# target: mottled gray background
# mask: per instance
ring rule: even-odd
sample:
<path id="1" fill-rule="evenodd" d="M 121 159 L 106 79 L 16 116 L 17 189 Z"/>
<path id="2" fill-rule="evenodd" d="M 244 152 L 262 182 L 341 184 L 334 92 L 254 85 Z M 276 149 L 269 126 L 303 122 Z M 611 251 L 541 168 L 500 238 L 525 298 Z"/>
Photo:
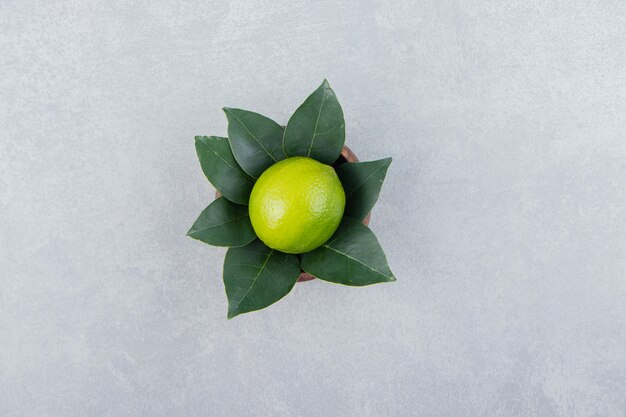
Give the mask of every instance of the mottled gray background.
<path id="1" fill-rule="evenodd" d="M 622 416 L 626 415 L 626 5 L 623 1 L 312 1 L 72 2 L 3 0 L 0 8 L 0 416 L 40 416 Z M 194 134 L 226 134 L 223 105 L 257 110 L 282 122 L 326 76 L 333 85 L 346 113 L 347 142 L 362 159 L 394 158 L 371 225 L 385 248 L 398 282 L 358 289 L 317 282 L 299 284 L 285 300 L 262 312 L 225 320 L 227 304 L 221 281 L 222 249 L 210 248 L 184 235 L 214 191 L 203 177 L 192 146 Z"/>

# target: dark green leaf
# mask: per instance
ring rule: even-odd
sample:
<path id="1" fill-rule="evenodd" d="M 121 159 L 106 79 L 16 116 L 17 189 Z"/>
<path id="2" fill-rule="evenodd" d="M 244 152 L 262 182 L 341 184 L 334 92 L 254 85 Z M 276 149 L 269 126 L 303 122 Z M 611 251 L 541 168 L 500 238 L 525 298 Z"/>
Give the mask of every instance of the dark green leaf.
<path id="1" fill-rule="evenodd" d="M 345 217 L 335 233 L 328 242 L 311 252 L 301 255 L 301 265 L 302 269 L 320 279 L 341 284 L 355 286 L 361 286 L 384 282 L 390 282 L 396 280 L 389 268 L 386 258 L 375 236 L 371 230 L 360 222 L 349 217 Z"/>
<path id="2" fill-rule="evenodd" d="M 283 253 L 269 248 L 258 239 L 243 247 L 229 249 L 225 257 L 223 277 L 229 303 L 228 318 L 244 313 L 262 309 L 272 304 L 287 295 L 295 284 L 300 274 L 297 256 Z"/>
<path id="3" fill-rule="evenodd" d="M 254 240 L 256 236 L 251 224 L 248 212 L 248 207 L 230 202 L 222 196 L 214 201 L 206 208 L 202 212 L 189 231 L 188 236 L 214 246 L 242 246 L 247 244 Z"/>
<path id="4" fill-rule="evenodd" d="M 377 201 L 388 168 L 392 160 L 391 158 L 385 158 L 378 161 L 346 163 L 339 166 L 336 169 L 337 174 L 343 186 L 346 196 L 346 202 L 345 215 L 349 216 L 361 221 L 367 216 Z"/>
<path id="5" fill-rule="evenodd" d="M 310 157 L 326 164 L 332 164 L 339 156 L 345 140 L 345 124 L 342 109 L 333 91 L 325 79 L 321 86 L 309 96 L 290 118 L 284 133 L 283 146 L 287 156 L 303 156 Z"/>
<path id="6" fill-rule="evenodd" d="M 228 121 L 228 132 L 231 148 L 235 158 L 244 171 L 254 178 L 258 178 L 262 172 L 274 163 L 285 158 L 285 154 L 282 148 L 282 139 L 283 131 L 282 127 L 272 120 L 260 114 L 244 110 L 232 108 L 224 108 Z"/>
<path id="7" fill-rule="evenodd" d="M 198 157 L 204 174 L 217 190 L 229 200 L 239 204 L 248 204 L 250 193 L 254 184 L 254 180 L 243 171 L 234 158 L 227 138 L 217 137 L 195 136 L 195 145 Z"/>

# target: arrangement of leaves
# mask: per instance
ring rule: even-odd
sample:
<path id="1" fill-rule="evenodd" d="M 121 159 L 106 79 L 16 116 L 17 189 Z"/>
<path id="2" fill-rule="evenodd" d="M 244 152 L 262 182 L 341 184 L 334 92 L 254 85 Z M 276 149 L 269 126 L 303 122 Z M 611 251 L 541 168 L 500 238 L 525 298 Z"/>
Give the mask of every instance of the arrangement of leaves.
<path id="1" fill-rule="evenodd" d="M 228 123 L 228 138 L 200 136 L 195 137 L 196 150 L 204 175 L 222 195 L 204 209 L 189 231 L 188 236 L 211 245 L 229 247 L 224 263 L 223 278 L 228 301 L 228 318 L 267 307 L 288 294 L 304 271 L 322 280 L 352 286 L 359 286 L 395 281 L 379 242 L 371 230 L 362 223 L 377 201 L 391 158 L 368 162 L 356 162 L 336 164 L 336 172 L 344 188 L 346 199 L 344 218 L 333 236 L 325 243 L 313 251 L 299 255 L 286 254 L 268 247 L 257 238 L 249 218 L 247 205 L 254 183 L 265 170 L 278 161 L 295 156 L 309 157 L 330 165 L 338 160 L 345 141 L 345 125 L 342 109 L 329 83 L 325 80 L 294 112 L 285 128 L 263 115 L 241 109 L 224 108 Z"/>

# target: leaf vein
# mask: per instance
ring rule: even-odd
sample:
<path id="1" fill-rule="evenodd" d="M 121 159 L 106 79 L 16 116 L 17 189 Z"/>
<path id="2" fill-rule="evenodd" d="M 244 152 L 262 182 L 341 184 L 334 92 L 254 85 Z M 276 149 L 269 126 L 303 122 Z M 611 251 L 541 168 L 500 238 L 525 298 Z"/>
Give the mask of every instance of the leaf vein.
<path id="1" fill-rule="evenodd" d="M 336 129 L 336 126 L 334 126 L 328 130 L 324 132 L 316 132 L 315 131 L 314 136 L 319 136 L 327 134 L 331 132 Z M 330 145 L 333 146 L 334 146 L 334 144 Z"/>
<path id="2" fill-rule="evenodd" d="M 274 157 L 267 149 L 259 140 L 247 127 L 241 120 L 237 115 L 233 114 L 235 113 L 230 112 L 237 120 L 241 125 L 248 133 L 248 134 L 254 138 L 254 139 L 268 156 L 273 160 L 277 163 L 277 161 Z"/>
<path id="3" fill-rule="evenodd" d="M 308 150 L 307 157 L 311 157 L 310 156 L 315 140 L 315 138 L 317 134 L 317 130 L 322 109 L 323 109 L 324 103 L 326 99 L 326 92 L 323 92 L 322 99 L 315 124 L 314 129 L 313 135 L 312 136 L 310 145 Z"/>
<path id="4" fill-rule="evenodd" d="M 271 250 L 266 257 L 258 272 L 251 285 L 244 295 L 241 298 L 237 304 L 234 310 L 238 310 L 241 304 L 248 295 L 256 283 L 266 266 L 266 265 L 274 251 L 275 250 Z"/>
<path id="5" fill-rule="evenodd" d="M 235 221 L 248 216 L 248 214 L 244 214 L 235 218 L 233 218 L 221 223 L 208 226 L 201 229 L 198 229 L 192 233 L 203 231 L 221 226 Z"/>
<path id="6" fill-rule="evenodd" d="M 382 272 L 372 267 L 353 257 L 352 257 L 346 253 L 342 252 L 331 247 L 326 245 L 321 245 L 323 246 L 352 260 L 364 266 L 381 275 L 387 278 L 391 278 L 391 276 L 389 276 Z"/>
<path id="7" fill-rule="evenodd" d="M 375 170 L 367 177 L 357 186 L 349 193 L 347 194 L 346 198 L 350 196 L 360 188 L 371 178 L 380 170 L 385 166 L 383 165 L 381 165 Z"/>

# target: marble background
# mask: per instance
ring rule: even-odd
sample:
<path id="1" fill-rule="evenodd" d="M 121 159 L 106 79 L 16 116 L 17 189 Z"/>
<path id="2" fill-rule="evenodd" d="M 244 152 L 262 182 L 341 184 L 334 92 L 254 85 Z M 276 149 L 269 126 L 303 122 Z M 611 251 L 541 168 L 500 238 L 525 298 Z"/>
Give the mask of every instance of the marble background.
<path id="1" fill-rule="evenodd" d="M 0 416 L 507 416 L 626 416 L 626 5 L 625 1 L 383 1 L 53 1 L 3 0 L 0 5 Z M 220 270 L 225 252 L 185 237 L 186 231 L 214 194 L 195 160 L 194 134 L 226 134 L 223 105 L 252 109 L 282 122 L 325 77 L 332 83 L 346 114 L 347 142 L 361 159 L 395 158 L 371 223 L 385 249 L 398 282 L 357 289 L 314 281 L 300 284 L 283 301 L 262 312 L 228 320 Z"/>

